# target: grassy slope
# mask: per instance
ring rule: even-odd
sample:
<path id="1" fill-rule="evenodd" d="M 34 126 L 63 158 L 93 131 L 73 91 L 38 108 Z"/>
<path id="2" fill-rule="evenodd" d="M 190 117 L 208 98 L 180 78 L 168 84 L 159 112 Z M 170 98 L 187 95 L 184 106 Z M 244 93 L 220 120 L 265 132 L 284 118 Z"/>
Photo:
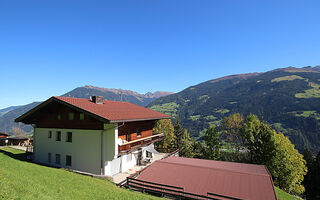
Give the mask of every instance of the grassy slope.
<path id="1" fill-rule="evenodd" d="M 276 193 L 279 200 L 300 200 L 300 199 L 285 192 L 277 187 L 275 187 Z"/>
<path id="2" fill-rule="evenodd" d="M 2 148 L 0 151 L 0 199 L 43 199 L 41 200 L 50 199 L 158 199 L 158 198 L 148 195 L 119 188 L 109 181 L 105 179 L 94 178 L 66 171 L 66 170 L 47 167 L 24 161 L 23 162 L 24 154 L 20 151 L 8 148 Z"/>

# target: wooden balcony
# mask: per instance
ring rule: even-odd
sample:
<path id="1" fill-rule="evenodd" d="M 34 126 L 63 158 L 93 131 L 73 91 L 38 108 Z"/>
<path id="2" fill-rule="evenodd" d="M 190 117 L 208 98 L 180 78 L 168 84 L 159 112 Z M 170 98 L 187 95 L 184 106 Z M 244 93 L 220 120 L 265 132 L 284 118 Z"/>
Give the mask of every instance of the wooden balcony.
<path id="1" fill-rule="evenodd" d="M 118 145 L 118 148 L 119 154 L 127 153 L 135 150 L 139 148 L 140 147 L 146 146 L 152 143 L 162 140 L 164 136 L 163 133 L 158 133 L 151 136 L 146 137 L 130 141 L 120 145 Z"/>

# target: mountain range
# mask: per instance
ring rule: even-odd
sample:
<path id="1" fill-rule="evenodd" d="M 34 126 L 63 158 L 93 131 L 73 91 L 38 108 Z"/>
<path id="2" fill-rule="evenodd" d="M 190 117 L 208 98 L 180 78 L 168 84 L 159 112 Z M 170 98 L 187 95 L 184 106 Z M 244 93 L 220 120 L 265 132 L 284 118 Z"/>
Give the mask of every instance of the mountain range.
<path id="1" fill-rule="evenodd" d="M 183 126 L 188 129 L 193 137 L 199 137 L 209 125 L 218 125 L 222 123 L 223 118 L 237 112 L 246 115 L 252 113 L 258 115 L 260 119 L 265 121 L 278 131 L 282 132 L 289 137 L 291 141 L 295 144 L 297 149 L 301 152 L 307 147 L 317 153 L 320 149 L 320 66 L 313 67 L 309 67 L 298 68 L 290 67 L 278 69 L 262 73 L 254 73 L 233 75 L 207 81 L 187 88 L 182 91 L 153 101 L 148 107 L 155 110 L 160 111 L 173 116 L 178 115 Z"/>
<path id="2" fill-rule="evenodd" d="M 209 125 L 220 125 L 223 119 L 233 113 L 239 112 L 246 116 L 251 113 L 255 114 L 268 123 L 275 129 L 282 132 L 289 137 L 301 153 L 305 148 L 309 148 L 314 152 L 320 151 L 320 66 L 313 67 L 309 67 L 298 68 L 290 67 L 277 69 L 261 73 L 252 73 L 232 75 L 210 80 L 187 88 L 178 93 L 160 92 L 141 94 L 128 90 L 103 88 L 91 86 L 79 87 L 61 96 L 85 98 L 95 95 L 103 96 L 106 100 L 126 101 L 150 108 L 173 116 L 178 116 L 181 120 L 182 125 L 187 128 L 193 137 L 200 138 Z M 28 110 L 39 104 L 41 102 L 35 102 L 28 105 L 8 108 L 0 110 L 0 132 L 9 132 L 17 124 L 13 122 L 14 119 Z M 22 129 L 27 132 L 31 132 L 33 127 L 26 125 L 21 125 Z"/>
<path id="3" fill-rule="evenodd" d="M 87 85 L 88 86 L 79 87 L 65 94 L 61 95 L 67 97 L 88 98 L 91 96 L 103 96 L 105 100 L 120 101 L 124 101 L 133 103 L 141 106 L 145 106 L 160 97 L 163 97 L 174 93 L 171 92 L 159 91 L 153 93 L 149 92 L 145 94 L 141 94 L 130 90 L 104 88 Z M 29 104 L 21 106 L 13 106 L 0 110 L 0 132 L 6 132 L 12 134 L 12 127 L 18 127 L 18 124 L 14 122 L 14 119 L 36 106 L 42 102 L 34 102 Z M 32 126 L 28 125 L 21 124 L 20 127 L 24 132 L 30 133 L 32 130 Z"/>

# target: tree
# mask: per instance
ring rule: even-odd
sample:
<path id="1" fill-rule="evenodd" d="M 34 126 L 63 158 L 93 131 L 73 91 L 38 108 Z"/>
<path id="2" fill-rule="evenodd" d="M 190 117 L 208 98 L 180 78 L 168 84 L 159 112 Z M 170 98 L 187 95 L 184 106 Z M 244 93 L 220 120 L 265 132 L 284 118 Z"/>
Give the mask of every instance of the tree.
<path id="1" fill-rule="evenodd" d="M 174 128 L 171 122 L 171 119 L 162 119 L 157 121 L 153 129 L 153 132 L 159 133 L 163 133 L 164 135 L 164 136 L 163 140 L 160 141 L 155 144 L 156 148 L 157 149 L 159 150 L 170 151 L 176 148 L 176 138 L 174 132 Z"/>
<path id="2" fill-rule="evenodd" d="M 216 160 L 220 159 L 220 146 L 219 135 L 217 131 L 215 126 L 209 126 L 209 127 L 206 132 L 204 137 L 205 145 L 205 150 L 204 154 L 206 159 Z"/>
<path id="3" fill-rule="evenodd" d="M 225 118 L 224 117 L 223 123 L 224 133 L 226 136 L 227 141 L 232 142 L 235 146 L 236 151 L 238 151 L 239 153 L 240 148 L 243 144 L 242 138 L 240 132 L 240 130 L 244 121 L 244 118 L 242 114 L 238 113 L 235 113 L 231 115 Z"/>
<path id="4" fill-rule="evenodd" d="M 182 142 L 184 133 L 184 130 L 180 122 L 180 120 L 177 116 L 176 121 L 174 125 L 174 134 L 176 138 L 176 145 L 179 150 L 181 149 Z"/>
<path id="5" fill-rule="evenodd" d="M 312 191 L 312 198 L 310 199 L 320 199 L 320 150 L 316 157 L 313 167 L 312 180 L 311 179 L 313 187 L 311 193 Z"/>
<path id="6" fill-rule="evenodd" d="M 183 135 L 181 139 L 179 151 L 179 155 L 182 157 L 186 157 L 191 158 L 194 156 L 194 142 L 190 136 L 186 129 L 184 129 L 184 131 Z"/>
<path id="7" fill-rule="evenodd" d="M 23 131 L 20 127 L 20 125 L 18 126 L 13 126 L 10 131 L 11 132 L 12 132 L 14 136 L 21 136 L 19 135 L 25 136 L 26 134 L 27 133 Z"/>
<path id="8" fill-rule="evenodd" d="M 275 149 L 274 139 L 273 137 L 275 133 L 275 131 L 270 128 L 270 126 L 260 121 L 256 115 L 250 114 L 246 119 L 245 123 L 243 125 L 240 130 L 242 138 L 243 141 L 250 154 L 251 163 L 269 165 L 273 156 Z"/>
<path id="9" fill-rule="evenodd" d="M 194 148 L 194 153 L 193 157 L 196 158 L 202 159 L 206 159 L 205 152 L 205 142 L 203 141 L 195 141 L 194 143 L 193 150 Z"/>
<path id="10" fill-rule="evenodd" d="M 302 194 L 305 190 L 302 184 L 303 178 L 307 171 L 306 162 L 303 157 L 295 148 L 288 138 L 281 133 L 274 133 L 275 143 L 275 150 L 273 158 L 271 163 L 267 166 L 269 170 L 273 176 L 274 183 L 284 190 L 288 192 L 292 192 Z"/>
<path id="11" fill-rule="evenodd" d="M 308 171 L 304 178 L 303 184 L 305 187 L 305 195 L 307 199 L 312 199 L 314 191 L 314 187 L 313 180 L 315 176 L 314 175 L 314 170 L 315 160 L 313 156 L 311 151 L 308 149 L 307 148 L 304 152 L 304 153 L 303 157 L 306 162 L 306 164 Z"/>

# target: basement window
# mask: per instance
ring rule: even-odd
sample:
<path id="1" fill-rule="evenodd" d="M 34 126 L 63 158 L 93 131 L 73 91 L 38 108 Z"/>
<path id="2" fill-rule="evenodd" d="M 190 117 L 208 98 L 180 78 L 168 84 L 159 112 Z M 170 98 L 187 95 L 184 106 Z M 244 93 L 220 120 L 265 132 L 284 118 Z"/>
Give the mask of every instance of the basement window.
<path id="1" fill-rule="evenodd" d="M 66 166 L 72 166 L 72 157 L 70 155 L 66 155 Z"/>
<path id="2" fill-rule="evenodd" d="M 69 113 L 69 120 L 74 120 L 74 113 L 70 112 L 72 113 Z"/>
<path id="3" fill-rule="evenodd" d="M 48 134 L 48 138 L 52 138 L 52 131 L 49 131 Z"/>
<path id="4" fill-rule="evenodd" d="M 67 132 L 67 135 L 66 142 L 72 142 L 72 132 Z"/>
<path id="5" fill-rule="evenodd" d="M 49 151 L 48 156 L 48 163 L 51 163 L 51 153 Z"/>
<path id="6" fill-rule="evenodd" d="M 84 113 L 80 113 L 79 118 L 80 120 L 84 120 Z"/>
<path id="7" fill-rule="evenodd" d="M 60 163 L 60 154 L 55 154 L 56 160 L 55 159 L 55 164 L 56 164 L 60 165 L 61 161 Z"/>
<path id="8" fill-rule="evenodd" d="M 56 141 L 61 141 L 61 131 L 57 131 L 56 134 Z"/>

